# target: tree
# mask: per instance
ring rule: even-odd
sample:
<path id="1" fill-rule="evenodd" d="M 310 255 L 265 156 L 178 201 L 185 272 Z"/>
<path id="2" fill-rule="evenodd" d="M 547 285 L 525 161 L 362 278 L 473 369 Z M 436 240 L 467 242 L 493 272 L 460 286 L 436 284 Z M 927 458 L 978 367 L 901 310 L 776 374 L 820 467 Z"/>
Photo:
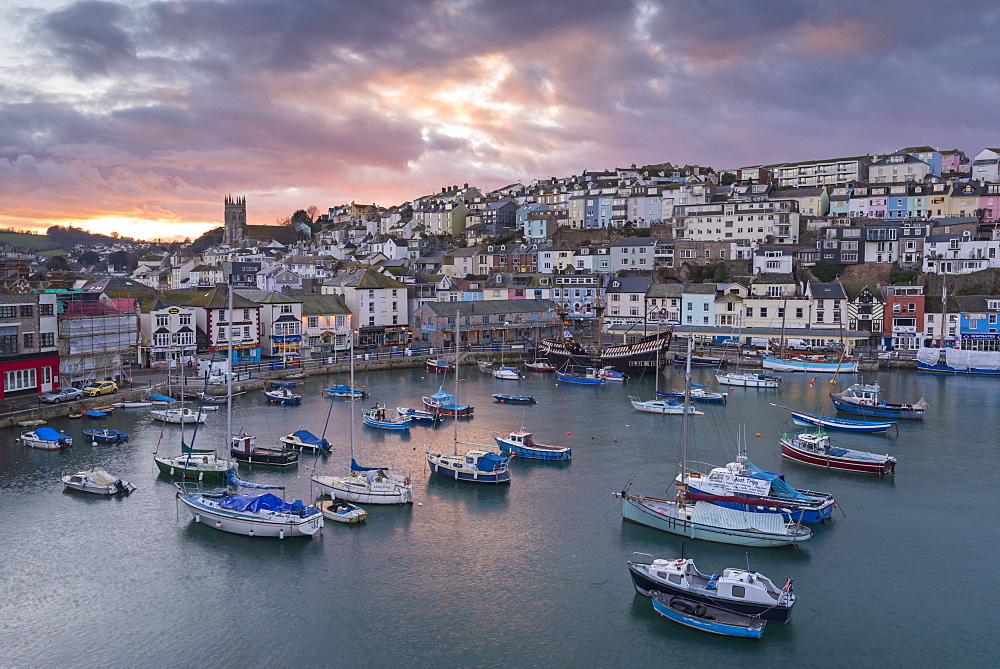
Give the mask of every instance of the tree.
<path id="1" fill-rule="evenodd" d="M 129 265 L 131 264 L 129 255 L 126 251 L 116 251 L 108 256 L 108 261 L 109 267 L 113 267 L 120 271 L 128 271 Z"/>
<path id="2" fill-rule="evenodd" d="M 99 254 L 90 250 L 82 252 L 78 257 L 78 262 L 85 267 L 91 267 L 100 262 L 101 258 Z"/>
<path id="3" fill-rule="evenodd" d="M 307 225 L 312 226 L 313 220 L 309 213 L 304 210 L 296 210 L 289 219 L 289 224 L 295 224 L 304 223 Z"/>
<path id="4" fill-rule="evenodd" d="M 720 185 L 725 186 L 733 184 L 736 180 L 736 174 L 729 172 L 723 172 L 720 178 Z"/>
<path id="5" fill-rule="evenodd" d="M 66 258 L 63 256 L 53 256 L 44 263 L 46 268 L 51 271 L 62 271 L 68 269 L 68 264 Z"/>
<path id="6" fill-rule="evenodd" d="M 833 281 L 844 272 L 846 266 L 836 263 L 831 263 L 819 261 L 815 263 L 811 270 L 813 275 L 822 282 L 828 283 Z"/>

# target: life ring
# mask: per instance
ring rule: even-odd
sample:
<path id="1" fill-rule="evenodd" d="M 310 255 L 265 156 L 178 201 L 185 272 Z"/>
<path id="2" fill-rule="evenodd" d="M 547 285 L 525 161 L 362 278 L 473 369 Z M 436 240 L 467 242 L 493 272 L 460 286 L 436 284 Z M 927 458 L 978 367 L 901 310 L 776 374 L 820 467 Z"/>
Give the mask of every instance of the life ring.
<path id="1" fill-rule="evenodd" d="M 411 481 L 410 477 L 408 476 L 406 477 L 405 477 L 403 482 L 404 484 L 404 486 L 406 486 L 410 485 Z"/>
<path id="2" fill-rule="evenodd" d="M 674 561 L 674 566 L 680 566 L 686 563 L 686 559 L 678 559 Z"/>

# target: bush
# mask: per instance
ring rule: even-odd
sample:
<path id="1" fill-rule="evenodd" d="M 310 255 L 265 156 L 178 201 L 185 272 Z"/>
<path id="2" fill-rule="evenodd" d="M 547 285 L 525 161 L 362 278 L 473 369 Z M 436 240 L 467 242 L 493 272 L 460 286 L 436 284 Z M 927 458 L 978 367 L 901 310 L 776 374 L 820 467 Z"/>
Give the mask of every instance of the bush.
<path id="1" fill-rule="evenodd" d="M 821 282 L 828 283 L 833 281 L 844 272 L 845 268 L 844 264 L 830 263 L 819 261 L 811 269 L 813 275 Z"/>

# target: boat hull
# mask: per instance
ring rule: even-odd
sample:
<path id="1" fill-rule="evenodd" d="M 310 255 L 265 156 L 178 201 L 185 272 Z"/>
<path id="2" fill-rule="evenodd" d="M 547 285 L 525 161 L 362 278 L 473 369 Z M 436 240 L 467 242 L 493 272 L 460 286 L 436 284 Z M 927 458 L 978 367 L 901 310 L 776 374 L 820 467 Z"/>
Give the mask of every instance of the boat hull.
<path id="1" fill-rule="evenodd" d="M 130 435 L 113 430 L 94 430 L 84 429 L 83 434 L 93 441 L 99 443 L 120 443 L 128 441 Z"/>
<path id="2" fill-rule="evenodd" d="M 886 418 L 920 420 L 924 418 L 925 409 L 919 408 L 912 408 L 888 405 L 863 405 L 848 401 L 831 394 L 831 400 L 837 410 L 846 413 L 857 415 Z"/>
<path id="3" fill-rule="evenodd" d="M 548 461 L 565 461 L 570 460 L 572 455 L 571 448 L 551 447 L 547 448 L 529 447 L 513 443 L 508 440 L 498 436 L 494 436 L 495 441 L 502 452 L 513 455 L 520 458 L 541 460 Z"/>
<path id="4" fill-rule="evenodd" d="M 793 422 L 798 425 L 821 427 L 825 429 L 861 433 L 880 433 L 885 432 L 895 424 L 890 422 L 876 422 L 854 421 L 834 418 L 794 411 L 790 411 Z"/>
<path id="5" fill-rule="evenodd" d="M 781 380 L 780 378 L 762 376 L 755 374 L 727 374 L 723 375 L 715 375 L 718 383 L 736 387 L 776 389 L 780 386 Z"/>
<path id="6" fill-rule="evenodd" d="M 630 522 L 673 534 L 690 538 L 729 544 L 756 547 L 776 547 L 785 546 L 804 541 L 811 536 L 776 535 L 761 532 L 734 530 L 724 530 L 659 513 L 646 501 L 665 503 L 667 501 L 634 496 L 620 493 L 622 518 Z"/>
<path id="7" fill-rule="evenodd" d="M 353 477 L 315 477 L 311 479 L 319 490 L 335 498 L 359 504 L 406 504 L 413 503 L 412 486 L 404 481 L 404 485 L 387 485 L 382 489 L 368 485 L 360 481 L 352 482 Z"/>
<path id="8" fill-rule="evenodd" d="M 726 362 L 724 358 L 719 358 L 699 356 L 692 356 L 691 361 L 691 367 L 705 367 L 710 366 L 715 367 L 724 366 Z M 687 357 L 684 355 L 678 354 L 674 354 L 673 359 L 674 364 L 686 365 Z"/>
<path id="9" fill-rule="evenodd" d="M 231 469 L 221 470 L 201 470 L 194 468 L 186 468 L 155 458 L 154 460 L 160 472 L 178 478 L 201 481 L 225 481 L 229 473 L 233 473 Z"/>
<path id="10" fill-rule="evenodd" d="M 294 451 L 275 451 L 259 450 L 252 452 L 248 452 L 235 449 L 231 449 L 231 457 L 239 462 L 257 465 L 284 467 L 295 465 L 298 463 L 298 453 Z"/>
<path id="11" fill-rule="evenodd" d="M 498 394 L 494 394 L 493 397 L 495 402 L 503 403 L 526 404 L 535 404 L 536 402 L 533 396 L 521 396 Z"/>
<path id="12" fill-rule="evenodd" d="M 780 443 L 782 456 L 800 463 L 840 471 L 881 475 L 893 474 L 895 463 L 889 460 L 881 461 L 868 461 L 829 456 L 823 454 L 810 452 L 795 446 L 786 439 L 781 439 Z"/>
<path id="13" fill-rule="evenodd" d="M 761 638 L 766 624 L 765 622 L 755 618 L 746 617 L 741 614 L 720 615 L 720 618 L 728 618 L 730 622 L 714 618 L 721 611 L 716 607 L 712 607 L 702 604 L 698 605 L 706 612 L 701 615 L 686 613 L 678 610 L 682 605 L 686 607 L 691 606 L 688 599 L 667 596 L 658 593 L 652 597 L 652 605 L 657 614 L 684 626 L 706 632 L 720 635 L 747 638 Z"/>
<path id="14" fill-rule="evenodd" d="M 785 372 L 843 373 L 857 373 L 857 362 L 838 362 L 832 363 L 791 360 L 769 357 L 765 357 L 762 364 L 763 368 L 774 371 Z"/>
<path id="15" fill-rule="evenodd" d="M 229 533 L 252 537 L 279 538 L 310 537 L 323 527 L 323 514 L 315 513 L 308 517 L 284 521 L 262 519 L 250 514 L 235 512 L 223 512 L 196 499 L 196 496 L 177 496 L 188 511 L 195 522 Z"/>
<path id="16" fill-rule="evenodd" d="M 432 473 L 450 479 L 458 481 L 485 484 L 509 484 L 511 479 L 510 473 L 508 469 L 497 472 L 465 471 L 460 470 L 440 464 L 431 454 L 427 454 L 427 459 Z"/>
<path id="17" fill-rule="evenodd" d="M 629 562 L 628 566 L 633 585 L 638 594 L 648 597 L 652 597 L 651 592 L 657 591 L 674 596 L 679 596 L 706 604 L 716 605 L 738 613 L 749 615 L 759 615 L 763 620 L 783 624 L 789 623 L 792 608 L 783 604 L 777 605 L 769 605 L 720 599 L 707 593 L 701 595 L 699 591 L 678 587 L 668 581 L 655 580 L 634 567 L 633 563 Z"/>
<path id="18" fill-rule="evenodd" d="M 761 513 L 776 513 L 780 514 L 790 521 L 810 523 L 821 523 L 831 517 L 833 502 L 817 506 L 794 505 L 783 500 L 763 498 L 748 498 L 737 496 L 722 496 L 698 489 L 696 485 L 690 483 L 690 477 L 688 498 L 697 501 L 701 501 L 741 511 Z"/>
<path id="19" fill-rule="evenodd" d="M 597 386 L 602 385 L 607 381 L 602 377 L 598 378 L 594 378 L 586 376 L 578 376 L 560 372 L 556 372 L 556 377 L 559 382 L 570 384 Z"/>

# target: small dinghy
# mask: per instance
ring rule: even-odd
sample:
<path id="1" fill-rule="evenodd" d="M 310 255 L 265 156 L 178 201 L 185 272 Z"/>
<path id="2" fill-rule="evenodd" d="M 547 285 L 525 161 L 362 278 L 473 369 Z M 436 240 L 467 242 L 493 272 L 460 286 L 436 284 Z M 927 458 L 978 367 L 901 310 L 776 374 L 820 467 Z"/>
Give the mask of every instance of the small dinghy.
<path id="1" fill-rule="evenodd" d="M 301 404 L 303 397 L 299 394 L 293 393 L 287 388 L 281 387 L 270 390 L 265 390 L 264 393 L 268 401 L 280 404 L 297 405 Z"/>
<path id="2" fill-rule="evenodd" d="M 88 418 L 97 419 L 105 418 L 108 414 L 106 412 L 95 410 L 87 410 L 83 412 L 83 416 Z"/>
<path id="3" fill-rule="evenodd" d="M 656 613 L 677 623 L 691 628 L 720 635 L 761 639 L 767 622 L 757 616 L 738 613 L 716 606 L 653 591 L 652 604 Z"/>
<path id="4" fill-rule="evenodd" d="M 439 414 L 429 411 L 406 407 L 396 407 L 397 414 L 401 417 L 409 417 L 412 422 L 419 422 L 423 423 L 434 424 L 443 420 L 443 416 Z"/>
<path id="5" fill-rule="evenodd" d="M 89 493 L 109 496 L 121 494 L 129 494 L 136 490 L 136 486 L 112 475 L 102 468 L 94 468 L 62 477 L 64 488 Z"/>
<path id="6" fill-rule="evenodd" d="M 498 393 L 492 395 L 495 401 L 501 403 L 530 404 L 537 403 L 534 397 L 530 395 L 522 395 L 502 394 Z"/>
<path id="7" fill-rule="evenodd" d="M 367 513 L 363 508 L 343 500 L 335 499 L 317 502 L 316 506 L 325 518 L 338 522 L 352 524 L 359 523 L 367 519 Z"/>

